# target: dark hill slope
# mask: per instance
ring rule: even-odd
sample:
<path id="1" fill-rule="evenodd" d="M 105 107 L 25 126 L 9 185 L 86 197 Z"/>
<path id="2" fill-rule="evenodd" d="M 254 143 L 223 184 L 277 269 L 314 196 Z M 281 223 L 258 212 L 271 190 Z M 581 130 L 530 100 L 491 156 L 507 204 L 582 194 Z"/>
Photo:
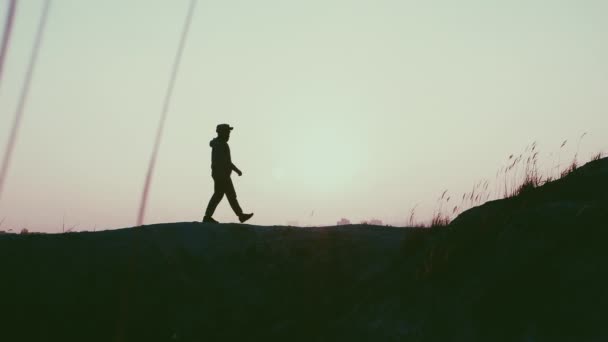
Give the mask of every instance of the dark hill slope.
<path id="1" fill-rule="evenodd" d="M 446 229 L 412 229 L 360 226 L 314 228 L 260 227 L 245 225 L 204 225 L 197 223 L 164 224 L 102 232 L 49 235 L 0 235 L 0 341 L 54 340 L 103 341 L 213 341 L 218 340 L 381 341 L 551 341 L 558 340 L 589 341 L 607 340 L 608 292 L 608 158 L 589 163 L 564 178 L 510 199 L 491 202 L 463 213 Z"/>

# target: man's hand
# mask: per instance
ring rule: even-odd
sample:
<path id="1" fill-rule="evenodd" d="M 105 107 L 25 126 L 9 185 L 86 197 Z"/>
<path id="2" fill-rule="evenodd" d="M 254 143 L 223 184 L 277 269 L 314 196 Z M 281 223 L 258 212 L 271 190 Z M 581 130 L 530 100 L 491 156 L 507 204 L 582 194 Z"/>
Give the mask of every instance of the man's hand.
<path id="1" fill-rule="evenodd" d="M 239 176 L 243 176 L 242 175 L 241 169 L 240 171 L 234 164 L 231 164 L 232 168 L 232 170 L 236 172 Z"/>

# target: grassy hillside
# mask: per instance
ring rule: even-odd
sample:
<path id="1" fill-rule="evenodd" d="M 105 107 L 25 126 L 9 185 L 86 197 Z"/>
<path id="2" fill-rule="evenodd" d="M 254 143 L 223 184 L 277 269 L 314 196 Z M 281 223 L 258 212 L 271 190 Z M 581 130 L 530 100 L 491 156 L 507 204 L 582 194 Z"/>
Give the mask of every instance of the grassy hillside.
<path id="1" fill-rule="evenodd" d="M 368 341 L 550 341 L 558 340 L 595 341 L 608 339 L 604 321 L 608 314 L 608 181 L 608 159 L 600 159 L 581 167 L 562 179 L 520 192 L 518 196 L 488 203 L 463 213 L 445 228 L 394 228 L 357 225 L 313 228 L 273 227 L 227 224 L 173 223 L 112 231 L 57 234 L 0 235 L 0 313 L 0 341 L 213 341 L 217 340 Z"/>

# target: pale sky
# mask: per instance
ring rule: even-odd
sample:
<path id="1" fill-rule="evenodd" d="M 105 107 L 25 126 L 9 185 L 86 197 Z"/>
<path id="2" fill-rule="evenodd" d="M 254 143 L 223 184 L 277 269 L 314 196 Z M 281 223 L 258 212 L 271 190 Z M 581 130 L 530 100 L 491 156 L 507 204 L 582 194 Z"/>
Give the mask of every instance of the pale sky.
<path id="1" fill-rule="evenodd" d="M 579 147 L 580 160 L 587 161 L 594 152 L 608 151 L 608 19 L 608 0 L 463 0 L 459 1 L 355 0 L 199 0 L 175 89 L 151 191 L 145 223 L 200 221 L 212 192 L 209 142 L 215 135 L 215 125 L 226 122 L 235 127 L 230 142 L 234 162 L 245 174 L 233 178 L 244 211 L 255 213 L 251 224 L 280 225 L 296 220 L 301 225 L 331 225 L 344 216 L 354 222 L 374 218 L 393 224 L 404 224 L 416 203 L 421 221 L 429 217 L 443 189 L 460 195 L 483 177 L 492 178 L 511 153 L 519 153 L 534 140 L 550 164 L 557 154 L 562 162 L 573 157 L 579 136 L 587 132 Z M 1 230 L 8 228 L 60 232 L 64 214 L 66 227 L 76 226 L 76 230 L 133 227 L 169 74 L 188 6 L 188 0 L 53 0 L 42 46 L 11 167 L 0 203 Z M 0 154 L 4 153 L 43 1 L 20 0 L 11 44 L 0 89 Z M 225 198 L 213 217 L 224 222 L 237 222 Z M 0 0 L 0 22 L 3 28 L 9 0 Z M 562 150 L 558 148 L 566 138 L 571 142 Z"/>

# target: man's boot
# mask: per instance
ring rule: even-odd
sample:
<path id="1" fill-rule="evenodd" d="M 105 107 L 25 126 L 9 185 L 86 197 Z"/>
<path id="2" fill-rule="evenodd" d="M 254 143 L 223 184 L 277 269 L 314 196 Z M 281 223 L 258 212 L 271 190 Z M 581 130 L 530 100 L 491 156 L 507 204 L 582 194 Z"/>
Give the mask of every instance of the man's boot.
<path id="1" fill-rule="evenodd" d="M 250 214 L 243 214 L 239 215 L 239 221 L 242 223 L 246 222 L 248 220 L 255 214 L 251 213 L 248 213 Z"/>
<path id="2" fill-rule="evenodd" d="M 201 221 L 204 223 L 220 223 L 214 219 L 210 216 L 204 216 L 203 220 Z"/>

